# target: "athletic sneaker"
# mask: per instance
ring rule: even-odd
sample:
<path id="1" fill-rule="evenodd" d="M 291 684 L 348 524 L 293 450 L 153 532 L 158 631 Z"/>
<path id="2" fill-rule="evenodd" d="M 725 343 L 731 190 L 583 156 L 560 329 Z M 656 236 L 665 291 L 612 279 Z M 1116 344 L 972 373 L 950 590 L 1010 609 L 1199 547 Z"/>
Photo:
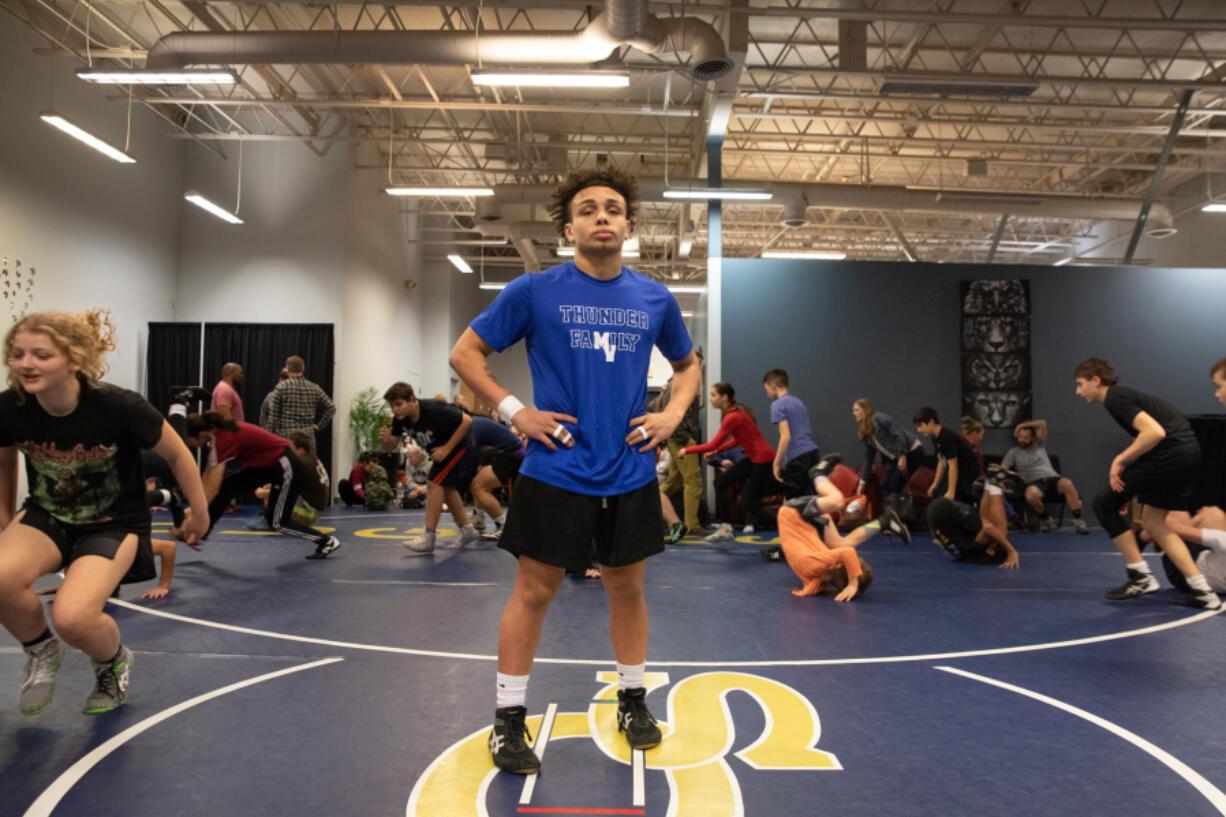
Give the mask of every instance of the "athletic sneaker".
<path id="1" fill-rule="evenodd" d="M 532 740 L 525 723 L 526 709 L 523 705 L 496 709 L 494 724 L 488 739 L 488 744 L 495 766 L 504 771 L 520 774 L 530 774 L 538 772 L 540 768 L 540 761 L 524 738 Z"/>
<path id="2" fill-rule="evenodd" d="M 47 709 L 53 701 L 55 689 L 55 676 L 62 663 L 65 653 L 65 645 L 57 638 L 53 636 L 46 640 L 30 647 L 24 647 L 27 658 L 20 686 L 20 704 L 23 715 L 31 716 L 39 714 Z"/>
<path id="3" fill-rule="evenodd" d="M 815 481 L 820 476 L 829 476 L 829 474 L 841 461 L 841 455 L 838 453 L 831 453 L 821 459 L 818 464 L 811 467 L 808 472 L 808 476 L 811 482 Z"/>
<path id="4" fill-rule="evenodd" d="M 1172 600 L 1172 603 L 1184 606 L 1208 610 L 1217 610 L 1221 608 L 1222 604 L 1217 594 L 1212 591 L 1202 593 L 1194 591 L 1192 594 L 1184 594 L 1175 596 Z"/>
<path id="5" fill-rule="evenodd" d="M 688 530 L 684 524 L 680 522 L 670 524 L 665 540 L 669 544 L 677 544 L 686 534 Z"/>
<path id="6" fill-rule="evenodd" d="M 755 532 L 755 527 L 752 525 L 744 525 L 742 529 L 742 534 L 751 534 Z"/>
<path id="7" fill-rule="evenodd" d="M 645 701 L 646 689 L 638 688 L 618 691 L 618 707 L 617 720 L 618 730 L 624 732 L 632 749 L 646 750 L 656 747 L 662 739 L 662 735 L 655 719 L 647 709 Z"/>
<path id="8" fill-rule="evenodd" d="M 121 645 L 119 654 L 113 661 L 102 663 L 92 661 L 96 677 L 96 687 L 87 699 L 83 710 L 85 714 L 97 714 L 114 710 L 126 702 L 131 665 L 133 661 L 133 653 L 129 648 Z"/>
<path id="9" fill-rule="evenodd" d="M 459 538 L 456 547 L 461 548 L 473 545 L 481 541 L 482 537 L 474 525 L 468 525 L 461 528 L 459 534 Z"/>
<path id="10" fill-rule="evenodd" d="M 910 544 L 911 540 L 911 535 L 908 529 L 894 509 L 887 508 L 878 519 L 881 525 L 882 530 L 895 535 L 902 539 L 906 544 Z"/>
<path id="11" fill-rule="evenodd" d="M 335 536 L 329 536 L 326 541 L 318 545 L 315 551 L 304 558 L 309 559 L 324 559 L 333 552 L 341 547 L 341 543 Z"/>
<path id="12" fill-rule="evenodd" d="M 703 539 L 709 543 L 714 543 L 731 540 L 735 537 L 733 527 L 727 523 L 720 523 L 711 533 Z"/>
<path id="13" fill-rule="evenodd" d="M 404 543 L 404 547 L 416 554 L 429 554 L 434 551 L 436 535 L 435 531 L 432 531 L 427 529 L 417 538 Z"/>
<path id="14" fill-rule="evenodd" d="M 484 532 L 486 529 L 486 515 L 480 508 L 474 508 L 474 509 L 471 515 L 471 523 L 473 528 L 480 532 Z"/>
<path id="15" fill-rule="evenodd" d="M 1041 528 L 1043 533 L 1048 533 L 1057 531 L 1057 523 L 1055 519 L 1049 516 L 1046 518 L 1041 520 Z"/>
<path id="16" fill-rule="evenodd" d="M 211 393 L 199 386 L 170 386 L 170 397 L 171 403 L 181 403 L 185 404 L 193 402 L 211 401 Z"/>
<path id="17" fill-rule="evenodd" d="M 773 546 L 765 548 L 760 551 L 760 555 L 763 560 L 769 562 L 775 562 L 784 561 L 785 557 L 780 546 Z"/>
<path id="18" fill-rule="evenodd" d="M 1076 518 L 1073 521 L 1074 528 L 1077 534 L 1082 535 L 1088 535 L 1090 532 L 1088 525 L 1084 519 Z"/>
<path id="19" fill-rule="evenodd" d="M 1130 599 L 1145 594 L 1155 592 L 1160 589 L 1159 583 L 1151 574 L 1127 568 L 1128 581 L 1119 587 L 1106 591 L 1105 595 L 1108 600 L 1116 601 Z"/>
<path id="20" fill-rule="evenodd" d="M 503 527 L 501 524 L 495 523 L 495 529 L 491 532 L 487 533 L 483 533 L 481 539 L 489 541 L 499 541 L 503 532 Z"/>

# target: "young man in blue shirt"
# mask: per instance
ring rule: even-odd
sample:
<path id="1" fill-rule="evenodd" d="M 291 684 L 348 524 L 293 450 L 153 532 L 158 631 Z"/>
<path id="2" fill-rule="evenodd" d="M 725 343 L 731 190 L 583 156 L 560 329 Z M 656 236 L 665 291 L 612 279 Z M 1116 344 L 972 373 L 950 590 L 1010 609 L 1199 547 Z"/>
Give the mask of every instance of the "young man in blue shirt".
<path id="1" fill-rule="evenodd" d="M 786 498 L 793 498 L 814 493 L 813 483 L 808 472 L 820 462 L 819 447 L 812 435 L 808 412 L 803 402 L 789 393 L 789 378 L 784 369 L 772 369 L 764 375 L 763 385 L 768 398 L 772 401 L 770 419 L 779 426 L 780 439 L 773 468 L 774 478 L 783 484 Z"/>
<path id="2" fill-rule="evenodd" d="M 619 679 L 617 724 L 633 749 L 650 749 L 661 741 L 661 732 L 646 706 L 643 680 L 649 625 L 643 586 L 645 558 L 663 550 L 662 522 L 652 450 L 671 436 L 697 392 L 700 369 L 675 299 L 664 285 L 622 266 L 622 244 L 629 238 L 637 201 L 637 179 L 613 168 L 571 174 L 555 193 L 551 213 L 560 233 L 575 244 L 574 260 L 541 273 L 520 275 L 465 331 L 452 352 L 450 364 L 472 390 L 529 437 L 529 444 L 498 546 L 518 556 L 516 582 L 500 622 L 496 713 L 488 744 L 496 767 L 523 775 L 539 771 L 540 760 L 526 743 L 526 686 L 546 612 L 568 568 L 586 569 L 595 543 L 610 604 L 610 629 Z M 486 357 L 525 339 L 533 380 L 533 406 L 525 406 L 494 378 Z M 646 413 L 647 373 L 653 344 L 675 367 L 671 399 L 660 413 Z"/>

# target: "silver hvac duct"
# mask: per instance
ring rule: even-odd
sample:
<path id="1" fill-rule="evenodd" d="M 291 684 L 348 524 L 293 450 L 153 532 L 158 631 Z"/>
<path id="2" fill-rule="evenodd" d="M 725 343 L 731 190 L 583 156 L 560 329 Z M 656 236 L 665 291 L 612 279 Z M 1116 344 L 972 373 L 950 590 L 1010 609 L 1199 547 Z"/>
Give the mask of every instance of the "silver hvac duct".
<path id="1" fill-rule="evenodd" d="M 691 54 L 690 74 L 700 81 L 720 78 L 733 68 L 718 32 L 706 22 L 691 17 L 659 19 L 647 13 L 643 0 L 611 0 L 606 9 L 581 31 L 527 32 L 467 32 L 441 31 L 301 31 L 175 32 L 162 37 L 148 51 L 146 70 L 169 70 L 201 65 L 323 63 L 354 64 L 515 65 L 586 65 L 606 59 L 620 45 L 629 45 L 651 54 L 683 50 Z"/>
<path id="2" fill-rule="evenodd" d="M 794 226 L 804 212 L 795 204 L 802 199 L 807 207 L 905 212 L 954 212 L 1059 219 L 1107 219 L 1135 221 L 1141 208 L 1141 198 L 1113 199 L 958 191 L 937 191 L 886 186 L 861 187 L 856 185 L 738 180 L 725 180 L 725 186 L 769 190 L 774 194 L 773 204 L 783 204 Z M 546 204 L 555 187 L 551 185 L 496 185 L 494 200 L 500 204 Z M 1166 204 L 1154 203 L 1146 225 L 1146 234 L 1158 238 L 1174 234 L 1172 214 Z M 639 178 L 640 199 L 647 201 L 664 201 L 665 182 L 659 178 Z M 673 179 L 667 186 L 673 189 L 706 188 L 706 181 Z M 747 202 L 734 206 L 760 206 L 764 202 Z"/>

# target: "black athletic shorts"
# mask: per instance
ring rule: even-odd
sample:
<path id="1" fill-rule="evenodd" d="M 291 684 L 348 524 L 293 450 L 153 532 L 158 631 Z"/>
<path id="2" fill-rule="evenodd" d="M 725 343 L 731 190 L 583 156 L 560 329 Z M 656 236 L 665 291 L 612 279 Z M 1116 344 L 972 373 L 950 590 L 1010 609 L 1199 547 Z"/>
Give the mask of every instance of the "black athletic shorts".
<path id="1" fill-rule="evenodd" d="M 1042 493 L 1042 500 L 1045 502 L 1059 502 L 1064 499 L 1058 488 L 1059 481 L 1064 477 L 1058 476 L 1053 476 L 1039 479 L 1027 484 L 1027 488 L 1032 486 L 1038 488 Z"/>
<path id="2" fill-rule="evenodd" d="M 978 508 L 970 504 L 939 497 L 931 501 L 927 510 L 927 522 L 936 542 L 955 560 L 976 564 L 1002 564 L 1008 556 L 1004 548 L 994 547 L 990 554 L 987 546 L 976 541 L 976 537 L 983 527 Z"/>
<path id="3" fill-rule="evenodd" d="M 500 483 L 517 476 L 523 461 L 523 457 L 513 458 L 501 452 L 497 452 L 490 460 L 487 464 L 492 468 L 494 474 Z"/>
<path id="4" fill-rule="evenodd" d="M 550 565 L 581 571 L 590 566 L 593 550 L 600 564 L 612 567 L 634 564 L 665 549 L 662 534 L 663 523 L 657 480 L 653 479 L 640 488 L 616 496 L 602 497 L 576 493 L 521 474 L 516 483 L 499 547 L 518 556 L 523 555 Z"/>
<path id="5" fill-rule="evenodd" d="M 1159 455 L 1148 453 L 1126 467 L 1122 475 L 1125 487 L 1124 494 L 1137 497 L 1143 504 L 1170 511 L 1191 511 L 1192 494 L 1200 468 L 1201 456 L 1199 444 L 1193 443 Z"/>
<path id="6" fill-rule="evenodd" d="M 156 577 L 156 572 L 150 534 L 146 532 L 117 529 L 99 529 L 93 526 L 83 526 L 67 524 L 56 519 L 40 506 L 28 501 L 24 506 L 25 514 L 19 522 L 43 533 L 51 539 L 61 554 L 61 569 L 67 569 L 72 562 L 83 555 L 95 555 L 113 559 L 128 534 L 137 534 L 137 553 L 131 566 L 120 583 L 130 583 L 146 581 Z"/>
<path id="7" fill-rule="evenodd" d="M 445 488 L 466 488 L 476 470 L 476 465 L 479 454 L 477 450 L 468 448 L 457 448 L 443 462 L 433 462 L 428 475 L 428 481 Z"/>

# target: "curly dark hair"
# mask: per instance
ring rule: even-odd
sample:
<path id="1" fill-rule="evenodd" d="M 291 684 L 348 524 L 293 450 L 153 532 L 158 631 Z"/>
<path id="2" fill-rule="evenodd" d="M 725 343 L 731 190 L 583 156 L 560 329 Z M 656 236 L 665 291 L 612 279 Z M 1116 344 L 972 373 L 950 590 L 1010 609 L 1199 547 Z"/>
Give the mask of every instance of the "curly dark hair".
<path id="1" fill-rule="evenodd" d="M 622 195 L 626 202 L 626 218 L 632 225 L 637 213 L 639 193 L 637 177 L 615 167 L 607 166 L 597 169 L 571 172 L 553 193 L 549 212 L 559 235 L 564 235 L 564 226 L 571 221 L 570 206 L 572 200 L 581 190 L 595 186 L 602 186 L 610 188 Z"/>
<path id="2" fill-rule="evenodd" d="M 1104 358 L 1092 357 L 1076 365 L 1073 377 L 1088 380 L 1096 376 L 1100 378 L 1101 384 L 1108 387 L 1116 385 L 1119 381 L 1111 365 Z"/>

